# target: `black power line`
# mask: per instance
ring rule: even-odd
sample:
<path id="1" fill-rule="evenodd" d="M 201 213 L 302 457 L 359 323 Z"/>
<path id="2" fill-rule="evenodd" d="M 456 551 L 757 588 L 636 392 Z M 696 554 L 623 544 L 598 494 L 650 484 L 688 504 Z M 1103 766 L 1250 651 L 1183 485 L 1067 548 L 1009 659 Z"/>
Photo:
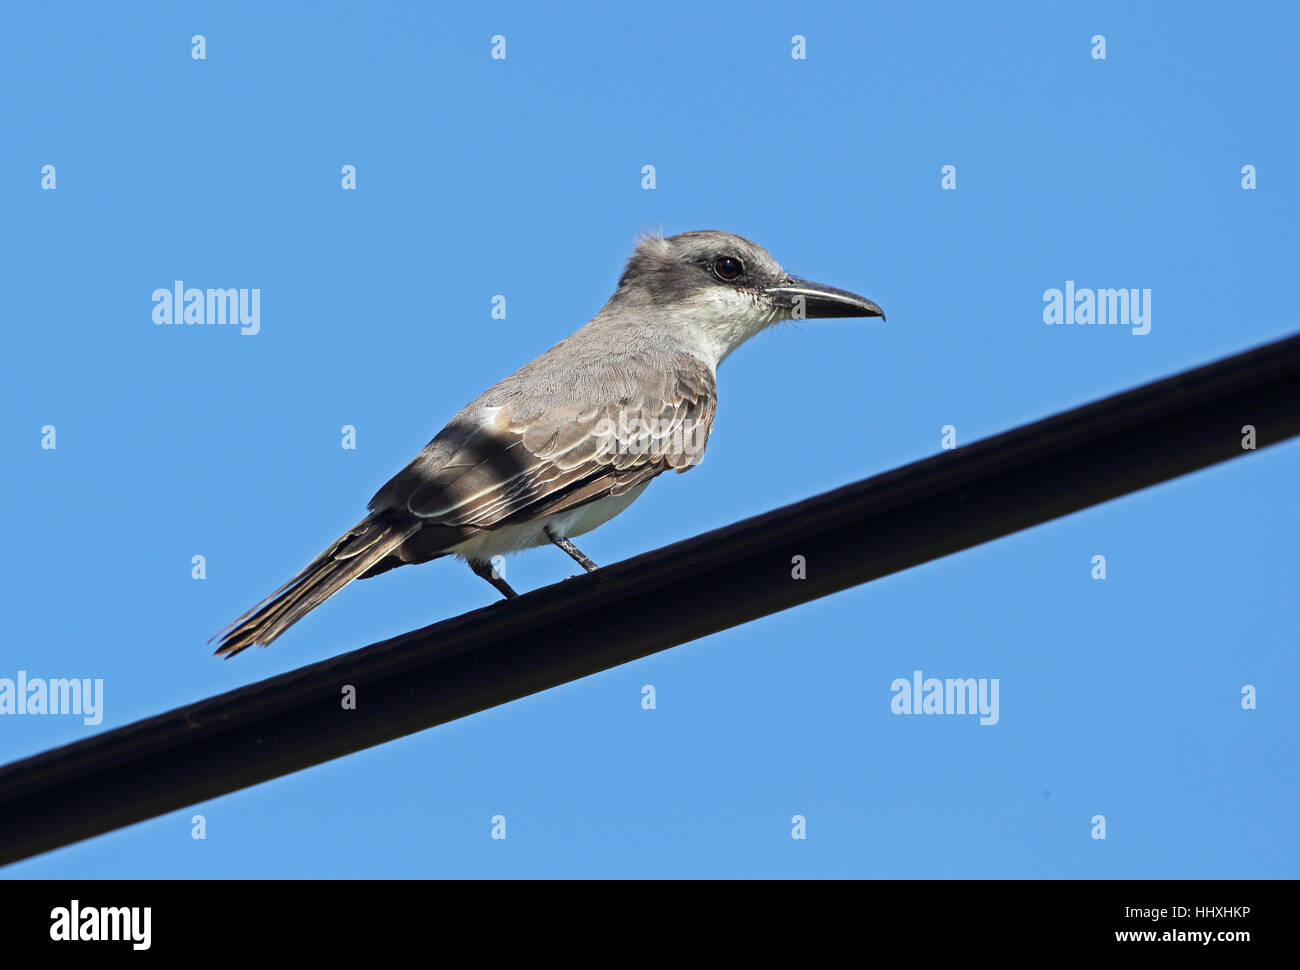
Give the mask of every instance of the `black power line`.
<path id="1" fill-rule="evenodd" d="M 1247 455 L 1244 426 L 1252 426 L 1259 448 L 1300 434 L 1300 339 L 1297 335 L 1046 419 L 557 584 L 0 768 L 0 864 L 6 864 L 507 702 L 999 537 L 1227 459 Z M 356 690 L 356 710 L 341 705 L 345 684 Z M 806 579 L 791 578 L 796 555 L 806 562 Z"/>

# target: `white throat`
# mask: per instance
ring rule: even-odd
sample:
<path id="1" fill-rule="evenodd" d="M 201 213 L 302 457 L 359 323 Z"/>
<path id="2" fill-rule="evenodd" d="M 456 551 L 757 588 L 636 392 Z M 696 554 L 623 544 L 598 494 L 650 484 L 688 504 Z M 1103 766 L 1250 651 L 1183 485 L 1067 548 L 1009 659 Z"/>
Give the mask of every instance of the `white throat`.
<path id="1" fill-rule="evenodd" d="M 704 357 L 715 369 L 728 356 L 748 339 L 786 316 L 754 291 L 714 287 L 699 295 L 687 305 L 687 311 Z"/>

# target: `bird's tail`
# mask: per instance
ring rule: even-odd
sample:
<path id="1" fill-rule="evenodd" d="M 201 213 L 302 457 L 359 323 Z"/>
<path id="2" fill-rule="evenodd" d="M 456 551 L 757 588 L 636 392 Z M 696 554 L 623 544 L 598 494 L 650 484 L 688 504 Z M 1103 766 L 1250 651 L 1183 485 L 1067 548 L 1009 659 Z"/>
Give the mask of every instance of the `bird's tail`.
<path id="1" fill-rule="evenodd" d="M 253 645 L 268 645 L 293 624 L 353 580 L 361 576 L 399 548 L 404 541 L 420 529 L 420 522 L 390 511 L 372 513 L 345 533 L 286 584 L 234 621 L 218 634 L 221 638 L 216 654 L 230 657 Z"/>

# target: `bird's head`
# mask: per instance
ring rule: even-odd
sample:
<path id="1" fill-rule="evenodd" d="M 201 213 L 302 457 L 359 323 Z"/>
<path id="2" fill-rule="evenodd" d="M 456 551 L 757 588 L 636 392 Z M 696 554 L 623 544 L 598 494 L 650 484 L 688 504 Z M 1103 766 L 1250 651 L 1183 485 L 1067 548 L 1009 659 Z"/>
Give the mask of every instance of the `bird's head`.
<path id="1" fill-rule="evenodd" d="M 629 306 L 649 306 L 666 312 L 677 324 L 693 327 L 714 347 L 718 362 L 752 335 L 780 320 L 849 317 L 885 317 L 882 309 L 873 301 L 841 289 L 796 278 L 787 273 L 764 248 L 738 235 L 709 229 L 670 236 L 644 236 L 623 272 L 614 301 Z"/>

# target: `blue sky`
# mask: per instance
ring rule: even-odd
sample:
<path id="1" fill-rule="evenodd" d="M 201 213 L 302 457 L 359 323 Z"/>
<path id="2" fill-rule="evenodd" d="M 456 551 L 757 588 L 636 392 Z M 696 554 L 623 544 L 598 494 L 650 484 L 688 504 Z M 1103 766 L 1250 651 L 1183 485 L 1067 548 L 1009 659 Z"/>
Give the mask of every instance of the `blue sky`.
<path id="1" fill-rule="evenodd" d="M 758 336 L 721 367 L 716 428 L 700 468 L 656 482 L 628 512 L 581 543 L 597 563 L 617 560 L 935 453 L 947 424 L 960 444 L 1298 330 L 1294 286 L 1300 209 L 1293 6 L 848 4 L 612 5 L 560 15 L 529 4 L 76 4 L 7 9 L 0 35 L 0 196 L 6 307 L 0 416 L 7 555 L 1 676 L 103 678 L 105 720 L 0 714 L 0 760 L 11 761 L 487 604 L 496 594 L 461 565 L 445 560 L 350 586 L 269 648 L 218 662 L 205 639 L 288 577 L 363 513 L 368 498 L 468 400 L 584 323 L 609 296 L 639 231 L 723 228 L 764 244 L 790 272 L 869 295 L 889 321 L 816 321 Z M 1050 877 L 1294 877 L 1299 872 L 1295 546 L 1300 445 L 1286 444 L 539 695 L 7 868 L 12 877 L 673 876 Z M 151 293 L 174 285 L 260 289 L 260 332 L 153 324 Z M 999 679 L 1000 720 L 892 714 L 890 683 L 913 674 Z M 1151 329 L 1045 326 L 1043 292 L 1066 284 L 1151 291 Z M 510 581 L 530 589 L 574 572 L 559 550 L 535 550 L 510 561 Z M 191 556 L 206 556 L 207 579 L 191 579 Z M 1242 710 L 1242 686 L 1257 687 L 1258 709 Z M 356 190 L 340 188 L 342 165 L 356 166 Z M 207 839 L 190 838 L 194 813 L 206 816 Z M 940 188 L 942 166 L 956 166 L 956 190 Z M 1092 556 L 1106 556 L 1107 579 L 1091 579 Z M 490 317 L 493 295 L 507 297 L 506 320 Z M 339 446 L 344 424 L 357 428 L 356 450 Z M 192 35 L 206 37 L 206 60 L 191 58 Z M 507 818 L 507 839 L 490 838 L 495 814 Z M 644 684 L 656 687 L 657 709 L 641 709 Z"/>

